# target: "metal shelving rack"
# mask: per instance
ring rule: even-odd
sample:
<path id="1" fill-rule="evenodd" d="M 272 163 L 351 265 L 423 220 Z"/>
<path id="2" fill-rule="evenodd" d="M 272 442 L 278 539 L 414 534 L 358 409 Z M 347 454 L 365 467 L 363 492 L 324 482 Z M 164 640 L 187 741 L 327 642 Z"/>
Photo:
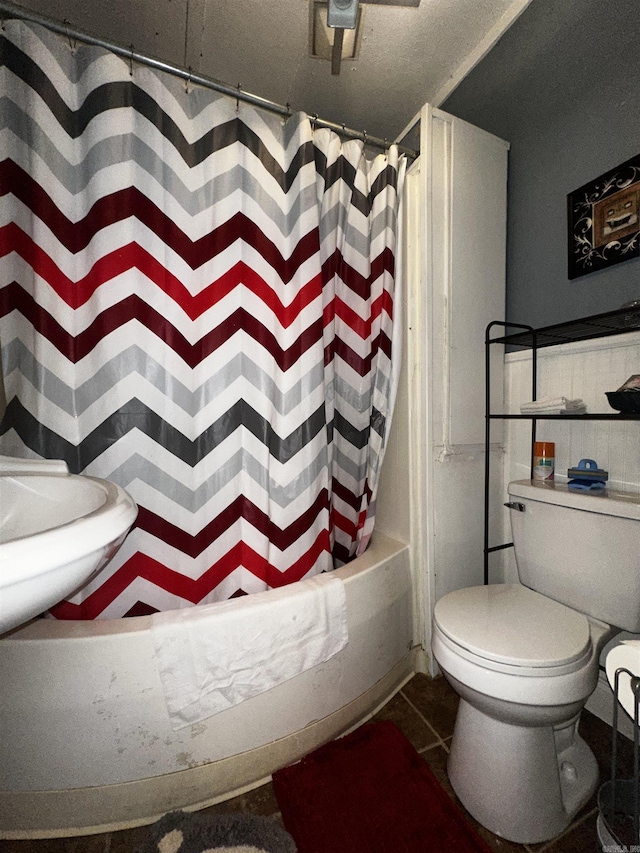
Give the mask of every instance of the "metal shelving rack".
<path id="1" fill-rule="evenodd" d="M 602 785 L 598 793 L 598 801 L 599 813 L 597 821 L 598 836 L 604 850 L 609 849 L 627 850 L 632 849 L 640 850 L 640 678 L 626 668 L 620 668 L 615 671 L 615 676 L 613 684 L 613 710 L 611 776 L 610 780 Z M 633 779 L 618 778 L 617 761 L 618 727 L 620 685 L 620 677 L 624 674 L 630 677 L 629 685 L 634 697 Z"/>
<path id="2" fill-rule="evenodd" d="M 531 421 L 531 467 L 533 464 L 533 452 L 538 420 L 640 420 L 640 414 L 612 413 L 599 413 L 548 415 L 531 415 L 500 413 L 492 413 L 491 405 L 490 348 L 497 343 L 514 348 L 532 350 L 532 400 L 537 400 L 537 351 L 544 347 L 621 334 L 640 330 L 640 307 L 635 306 L 536 329 L 528 325 L 499 321 L 494 321 L 487 326 L 485 334 L 485 388 L 486 394 L 484 512 L 484 583 L 488 584 L 489 553 L 514 546 L 512 542 L 494 546 L 489 545 L 490 438 L 491 422 L 495 420 L 516 419 Z M 495 327 L 520 330 L 492 338 Z"/>

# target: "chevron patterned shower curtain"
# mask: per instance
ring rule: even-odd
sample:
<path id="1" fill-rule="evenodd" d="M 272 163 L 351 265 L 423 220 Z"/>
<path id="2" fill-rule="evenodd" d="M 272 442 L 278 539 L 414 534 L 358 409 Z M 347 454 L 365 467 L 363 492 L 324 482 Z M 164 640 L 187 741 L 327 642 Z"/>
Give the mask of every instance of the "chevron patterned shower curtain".
<path id="1" fill-rule="evenodd" d="M 57 619 L 115 618 L 206 603 L 276 587 L 334 568 L 364 549 L 373 527 L 377 481 L 394 400 L 392 349 L 399 350 L 393 324 L 396 217 L 404 164 L 395 150 L 367 162 L 360 142 L 343 143 L 329 130 L 312 131 L 308 117 L 298 113 L 286 122 L 151 69 L 135 66 L 101 48 L 74 45 L 40 27 L 7 20 L 1 34 L 1 110 L 0 333 L 7 407 L 0 429 L 0 452 L 11 455 L 65 459 L 72 471 L 107 478 L 126 488 L 139 504 L 138 521 L 117 556 L 92 582 L 51 612 Z"/>

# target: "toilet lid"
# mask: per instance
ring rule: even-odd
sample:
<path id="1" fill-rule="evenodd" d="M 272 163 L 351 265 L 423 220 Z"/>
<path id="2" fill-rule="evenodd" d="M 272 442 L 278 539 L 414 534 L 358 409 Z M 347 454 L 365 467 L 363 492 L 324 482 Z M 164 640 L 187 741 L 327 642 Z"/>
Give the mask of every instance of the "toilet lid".
<path id="1" fill-rule="evenodd" d="M 450 593 L 437 602 L 434 615 L 437 625 L 453 642 L 481 657 L 506 664 L 525 667 L 552 667 L 565 665 L 580 658 L 590 646 L 590 626 L 585 616 L 561 604 L 518 584 L 499 584 L 464 589 Z"/>

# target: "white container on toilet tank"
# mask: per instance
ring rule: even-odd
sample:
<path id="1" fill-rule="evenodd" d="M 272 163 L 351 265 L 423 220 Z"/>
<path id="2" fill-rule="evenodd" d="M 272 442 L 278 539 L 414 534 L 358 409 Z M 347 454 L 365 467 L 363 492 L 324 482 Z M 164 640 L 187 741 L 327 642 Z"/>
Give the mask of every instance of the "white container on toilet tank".
<path id="1" fill-rule="evenodd" d="M 512 531 L 520 584 L 500 584 L 457 590 L 439 600 L 434 611 L 433 652 L 444 674 L 461 697 L 448 763 L 450 783 L 469 812 L 494 833 L 517 843 L 538 843 L 561 834 L 598 786 L 598 768 L 594 756 L 577 731 L 581 711 L 597 682 L 600 649 L 617 628 L 640 632 L 640 496 L 611 491 L 595 494 L 570 491 L 566 485 L 539 481 L 516 481 L 509 485 Z"/>

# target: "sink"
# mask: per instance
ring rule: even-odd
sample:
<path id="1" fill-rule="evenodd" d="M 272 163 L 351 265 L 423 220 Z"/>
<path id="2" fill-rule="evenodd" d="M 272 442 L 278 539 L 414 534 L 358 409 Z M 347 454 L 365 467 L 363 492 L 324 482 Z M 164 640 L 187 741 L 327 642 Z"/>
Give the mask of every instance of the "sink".
<path id="1" fill-rule="evenodd" d="M 0 634 L 18 626 L 74 593 L 103 568 L 118 550 L 135 520 L 137 513 L 136 503 L 122 488 L 106 480 L 70 474 L 65 463 L 58 460 L 23 460 L 0 455 Z"/>

